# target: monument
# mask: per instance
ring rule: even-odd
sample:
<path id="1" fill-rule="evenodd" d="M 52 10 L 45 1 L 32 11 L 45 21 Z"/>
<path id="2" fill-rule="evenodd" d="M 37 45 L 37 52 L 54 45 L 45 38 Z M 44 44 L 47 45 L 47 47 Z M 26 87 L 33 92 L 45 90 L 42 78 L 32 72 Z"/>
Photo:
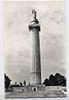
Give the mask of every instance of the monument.
<path id="1" fill-rule="evenodd" d="M 40 55 L 40 42 L 39 35 L 40 27 L 38 19 L 36 17 L 36 12 L 33 8 L 32 12 L 33 16 L 33 20 L 31 21 L 29 25 L 29 29 L 32 33 L 32 65 L 31 78 L 31 84 L 37 86 L 35 85 L 40 85 L 41 83 L 41 68 Z"/>
<path id="2" fill-rule="evenodd" d="M 63 86 L 64 81 L 63 83 L 63 76 L 61 76 L 61 79 L 59 74 L 56 74 L 57 78 L 56 79 L 53 75 L 51 78 L 47 79 L 45 79 L 45 84 L 42 83 L 41 85 L 41 68 L 40 53 L 40 37 L 39 39 L 40 25 L 38 19 L 36 17 L 36 11 L 34 10 L 32 10 L 33 18 L 34 19 L 30 22 L 29 27 L 29 31 L 31 31 L 32 35 L 32 65 L 31 76 L 31 80 L 30 84 L 26 85 L 26 83 L 24 80 L 24 85 L 22 85 L 22 83 L 19 85 L 16 84 L 10 85 L 11 86 L 7 88 L 6 95 L 5 97 L 8 98 L 31 98 L 35 97 L 36 99 L 36 97 L 43 98 L 41 97 L 51 98 L 56 97 L 54 98 L 61 97 L 66 97 L 66 88 L 67 87 Z M 56 86 L 56 81 L 58 83 Z M 52 84 L 54 84 L 55 82 L 55 85 Z M 59 84 L 60 82 L 60 86 Z M 62 86 L 61 84 L 62 82 Z M 52 78 L 53 77 L 55 78 Z M 7 85 L 7 82 L 6 83 Z"/>

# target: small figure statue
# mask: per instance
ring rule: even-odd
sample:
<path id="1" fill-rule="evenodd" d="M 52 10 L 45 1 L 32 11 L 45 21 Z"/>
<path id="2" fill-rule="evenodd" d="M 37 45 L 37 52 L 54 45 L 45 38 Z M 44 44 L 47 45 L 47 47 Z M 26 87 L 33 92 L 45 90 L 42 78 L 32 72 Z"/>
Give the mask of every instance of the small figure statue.
<path id="1" fill-rule="evenodd" d="M 37 20 L 36 15 L 37 11 L 36 13 L 35 9 L 32 10 L 33 18 L 33 23 L 34 21 L 37 25 L 39 23 L 38 18 Z"/>
<path id="2" fill-rule="evenodd" d="M 32 12 L 34 18 L 36 21 L 36 15 L 37 11 L 36 13 L 35 9 L 33 9 Z"/>

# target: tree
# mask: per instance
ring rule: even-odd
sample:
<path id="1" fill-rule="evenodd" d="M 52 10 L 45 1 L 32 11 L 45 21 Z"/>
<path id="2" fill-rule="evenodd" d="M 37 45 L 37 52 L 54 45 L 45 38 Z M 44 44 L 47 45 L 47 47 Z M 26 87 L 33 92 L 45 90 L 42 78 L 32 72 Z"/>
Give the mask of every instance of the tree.
<path id="1" fill-rule="evenodd" d="M 45 79 L 43 83 L 44 85 L 49 86 L 49 80 L 47 79 Z"/>
<path id="2" fill-rule="evenodd" d="M 54 86 L 56 82 L 56 81 L 55 77 L 51 74 L 49 77 L 49 85 Z"/>
<path id="3" fill-rule="evenodd" d="M 66 78 L 60 74 L 58 73 L 54 74 L 56 75 L 51 74 L 49 77 L 49 79 L 45 79 L 43 83 L 44 85 L 49 86 L 66 86 Z"/>
<path id="4" fill-rule="evenodd" d="M 66 86 L 66 78 L 58 73 L 55 74 L 56 81 L 56 85 Z"/>
<path id="5" fill-rule="evenodd" d="M 24 86 L 26 86 L 26 81 L 24 79 Z"/>
<path id="6" fill-rule="evenodd" d="M 7 90 L 9 88 L 11 80 L 10 79 L 6 74 L 4 74 L 5 82 L 5 89 Z"/>
<path id="7" fill-rule="evenodd" d="M 30 86 L 30 81 L 28 85 Z"/>
<path id="8" fill-rule="evenodd" d="M 17 82 L 15 82 L 15 85 L 17 85 Z"/>
<path id="9" fill-rule="evenodd" d="M 22 86 L 22 82 L 20 82 L 20 86 Z"/>

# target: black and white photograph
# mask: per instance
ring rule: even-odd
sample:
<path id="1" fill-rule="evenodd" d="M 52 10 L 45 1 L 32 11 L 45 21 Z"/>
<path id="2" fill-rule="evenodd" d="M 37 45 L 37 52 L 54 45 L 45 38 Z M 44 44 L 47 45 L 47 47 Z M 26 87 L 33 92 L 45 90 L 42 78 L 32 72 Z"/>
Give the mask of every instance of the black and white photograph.
<path id="1" fill-rule="evenodd" d="M 5 98 L 11 98 L 9 99 L 18 98 L 66 98 L 67 96 L 67 86 L 66 67 L 65 48 L 66 47 L 65 42 L 64 19 L 64 0 L 48 0 L 42 1 L 39 0 L 35 1 L 6 1 L 4 2 L 5 28 L 5 59 L 4 78 L 4 86 Z"/>

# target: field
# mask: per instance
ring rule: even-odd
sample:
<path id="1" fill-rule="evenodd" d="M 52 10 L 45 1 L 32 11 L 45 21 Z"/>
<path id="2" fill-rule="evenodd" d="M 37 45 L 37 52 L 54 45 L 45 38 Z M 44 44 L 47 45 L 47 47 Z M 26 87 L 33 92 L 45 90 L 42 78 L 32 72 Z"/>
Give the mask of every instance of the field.
<path id="1" fill-rule="evenodd" d="M 43 98 L 41 97 L 46 98 L 53 98 L 62 97 L 60 98 L 65 97 L 66 97 L 66 88 L 65 87 L 57 86 L 48 86 L 46 87 L 40 87 L 38 90 L 37 87 L 35 92 L 34 90 L 33 92 L 32 87 L 15 87 L 14 86 L 13 91 L 7 92 L 5 92 L 5 97 L 8 98 L 35 98 L 33 97 L 38 98 Z"/>

